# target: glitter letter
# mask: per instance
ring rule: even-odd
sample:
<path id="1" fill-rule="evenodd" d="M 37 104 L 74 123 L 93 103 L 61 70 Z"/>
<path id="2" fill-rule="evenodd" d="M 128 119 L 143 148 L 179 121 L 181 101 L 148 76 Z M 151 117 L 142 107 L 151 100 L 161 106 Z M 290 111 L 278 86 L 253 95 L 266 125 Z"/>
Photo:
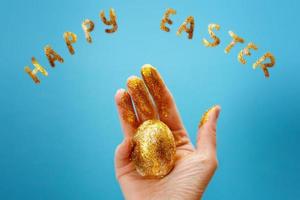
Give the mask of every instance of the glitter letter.
<path id="1" fill-rule="evenodd" d="M 225 53 L 229 53 L 231 49 L 237 42 L 244 43 L 244 39 L 239 37 L 240 36 L 237 36 L 234 32 L 230 31 L 229 30 L 229 34 L 233 39 L 229 45 L 225 48 Z"/>
<path id="2" fill-rule="evenodd" d="M 48 72 L 40 65 L 34 57 L 32 57 L 32 64 L 33 64 L 35 68 L 31 71 L 31 70 L 27 65 L 25 68 L 25 72 L 29 74 L 29 75 L 33 80 L 36 84 L 40 83 L 40 81 L 37 76 L 37 72 L 41 72 L 44 76 L 48 76 Z"/>
<path id="3" fill-rule="evenodd" d="M 47 57 L 51 66 L 54 67 L 55 67 L 55 62 L 56 60 L 60 62 L 61 63 L 65 62 L 64 61 L 62 57 L 52 49 L 50 45 L 46 45 L 48 46 L 45 46 L 44 50 Z"/>
<path id="4" fill-rule="evenodd" d="M 75 33 L 69 32 L 65 32 L 63 36 L 69 51 L 73 56 L 74 52 L 75 54 L 74 49 L 72 45 L 72 43 L 74 43 L 77 41 L 77 37 Z"/>
<path id="5" fill-rule="evenodd" d="M 169 19 L 170 14 L 176 15 L 174 14 L 176 14 L 176 10 L 175 10 L 171 8 L 169 8 L 164 14 L 162 21 L 161 19 L 160 29 L 164 31 L 169 32 L 170 30 L 169 28 L 164 25 L 167 23 L 170 25 L 172 25 L 173 21 L 172 23 L 172 20 Z"/>
<path id="6" fill-rule="evenodd" d="M 238 57 L 239 62 L 243 63 L 241 64 L 246 64 L 246 61 L 243 56 L 245 56 L 243 55 L 251 56 L 250 48 L 251 49 L 257 50 L 258 49 L 256 45 L 254 43 L 250 42 L 246 47 L 239 52 Z"/>
<path id="7" fill-rule="evenodd" d="M 260 58 L 253 64 L 253 68 L 255 69 L 259 66 L 261 67 L 264 73 L 265 77 L 269 78 L 268 77 L 270 76 L 267 68 L 273 67 L 275 64 L 275 57 L 269 52 L 268 52 L 265 54 Z M 270 59 L 270 63 L 261 63 L 267 59 L 268 58 Z"/>
<path id="8" fill-rule="evenodd" d="M 111 8 L 110 11 L 110 19 L 109 21 L 106 19 L 104 11 L 101 11 L 100 13 L 100 17 L 103 23 L 107 25 L 111 25 L 114 26 L 110 29 L 105 29 L 105 32 L 108 33 L 112 33 L 117 31 L 118 27 L 117 22 L 117 18 L 115 12 L 113 8 Z"/>
<path id="9" fill-rule="evenodd" d="M 182 24 L 179 28 L 177 32 L 178 33 L 176 34 L 180 36 L 183 30 L 184 31 L 188 33 L 188 38 L 191 39 L 192 39 L 193 35 L 194 25 L 194 20 L 193 16 L 189 16 Z M 190 24 L 190 25 L 188 29 L 187 25 Z"/>
<path id="10" fill-rule="evenodd" d="M 94 28 L 94 24 L 91 20 L 87 19 L 82 23 L 82 27 L 85 33 L 85 35 L 87 42 L 92 43 L 92 39 L 90 35 L 90 32 L 92 32 Z"/>
<path id="11" fill-rule="evenodd" d="M 219 30 L 220 28 L 221 27 L 217 24 L 209 24 L 208 27 L 208 31 L 210 36 L 213 40 L 213 42 L 209 42 L 208 40 L 204 39 L 203 40 L 203 44 L 207 47 L 214 47 L 220 44 L 220 40 L 215 34 L 212 30 L 213 29 Z"/>

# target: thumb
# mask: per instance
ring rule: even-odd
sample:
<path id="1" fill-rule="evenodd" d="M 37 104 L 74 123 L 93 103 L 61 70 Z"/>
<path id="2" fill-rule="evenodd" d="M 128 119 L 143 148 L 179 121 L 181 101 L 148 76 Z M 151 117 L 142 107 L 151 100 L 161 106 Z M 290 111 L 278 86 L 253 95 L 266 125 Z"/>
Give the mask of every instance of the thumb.
<path id="1" fill-rule="evenodd" d="M 123 142 L 117 146 L 115 153 L 115 167 L 117 179 L 123 174 L 124 174 L 124 170 L 126 170 L 126 165 L 127 167 L 130 162 L 130 158 L 132 147 L 131 139 L 129 138 L 124 138 Z"/>
<path id="2" fill-rule="evenodd" d="M 206 112 L 204 114 L 201 119 L 198 130 L 197 143 L 197 151 L 201 152 L 205 152 L 209 154 L 215 154 L 216 152 L 216 130 L 217 120 L 219 116 L 219 114 L 221 110 L 220 106 L 216 105 L 211 108 Z"/>

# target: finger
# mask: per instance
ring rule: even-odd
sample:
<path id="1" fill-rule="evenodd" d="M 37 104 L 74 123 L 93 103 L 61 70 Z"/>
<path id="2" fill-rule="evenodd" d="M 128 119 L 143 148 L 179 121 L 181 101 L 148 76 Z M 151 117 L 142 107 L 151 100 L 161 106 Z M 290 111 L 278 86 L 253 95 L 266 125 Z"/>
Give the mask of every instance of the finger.
<path id="1" fill-rule="evenodd" d="M 159 115 L 160 120 L 167 124 L 170 128 L 172 130 L 179 130 L 184 128 L 178 112 L 173 98 L 172 95 L 168 89 L 158 71 L 152 66 L 148 64 L 147 64 L 142 67 L 141 72 L 142 76 L 147 87 L 153 98 L 157 108 Z"/>
<path id="2" fill-rule="evenodd" d="M 197 150 L 200 152 L 212 153 L 215 154 L 216 152 L 216 130 L 217 120 L 219 116 L 219 114 L 221 110 L 220 106 L 214 106 L 211 108 L 203 115 L 199 125 L 197 143 Z"/>
<path id="3" fill-rule="evenodd" d="M 137 117 L 136 116 L 132 102 L 131 98 L 128 92 L 127 92 L 123 89 L 119 89 L 116 93 L 115 97 L 115 101 L 116 103 L 120 121 L 125 137 L 132 137 L 138 125 Z"/>
<path id="4" fill-rule="evenodd" d="M 128 91 L 134 103 L 135 108 L 137 112 L 138 118 L 138 119 L 140 123 L 149 119 L 155 119 L 157 118 L 157 114 L 149 93 L 143 81 L 139 78 L 135 76 L 130 76 L 127 81 L 127 85 Z"/>
<path id="5" fill-rule="evenodd" d="M 149 64 L 147 64 L 142 67 L 141 72 L 144 81 L 154 101 L 157 108 L 160 120 L 164 122 L 172 131 L 176 142 L 176 146 L 180 146 L 184 144 L 189 143 L 189 139 L 178 112 L 175 102 L 171 93 L 165 84 L 157 69 Z"/>
<path id="6" fill-rule="evenodd" d="M 117 146 L 115 153 L 115 166 L 117 179 L 118 179 L 129 170 L 126 166 L 129 166 L 130 162 L 130 155 L 132 150 L 132 146 L 131 141 L 129 138 L 125 138 L 122 143 Z"/>

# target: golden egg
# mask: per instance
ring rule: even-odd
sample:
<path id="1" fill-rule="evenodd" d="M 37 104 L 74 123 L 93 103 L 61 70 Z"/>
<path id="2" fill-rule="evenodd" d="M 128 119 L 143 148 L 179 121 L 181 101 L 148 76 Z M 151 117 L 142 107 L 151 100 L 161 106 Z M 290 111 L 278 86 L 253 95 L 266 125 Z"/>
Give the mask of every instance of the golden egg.
<path id="1" fill-rule="evenodd" d="M 137 130 L 133 138 L 133 151 L 131 155 L 132 159 L 135 165 L 137 171 L 141 176 L 155 178 L 163 177 L 167 175 L 171 171 L 174 166 L 176 149 L 175 142 L 173 135 L 171 131 L 166 124 L 158 120 L 147 120 L 140 125 Z"/>

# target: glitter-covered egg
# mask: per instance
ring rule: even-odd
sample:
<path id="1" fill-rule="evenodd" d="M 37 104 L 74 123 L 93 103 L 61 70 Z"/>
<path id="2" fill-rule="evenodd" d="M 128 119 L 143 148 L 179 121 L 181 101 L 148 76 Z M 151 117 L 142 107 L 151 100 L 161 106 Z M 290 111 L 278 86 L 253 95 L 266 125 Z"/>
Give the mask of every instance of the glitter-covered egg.
<path id="1" fill-rule="evenodd" d="M 148 177 L 157 178 L 166 176 L 170 172 L 174 166 L 176 149 L 175 142 L 173 135 L 171 131 L 166 124 L 158 120 L 147 120 L 140 125 L 137 130 L 133 138 L 133 146 L 132 159 L 135 165 L 137 171 L 141 176 Z"/>

